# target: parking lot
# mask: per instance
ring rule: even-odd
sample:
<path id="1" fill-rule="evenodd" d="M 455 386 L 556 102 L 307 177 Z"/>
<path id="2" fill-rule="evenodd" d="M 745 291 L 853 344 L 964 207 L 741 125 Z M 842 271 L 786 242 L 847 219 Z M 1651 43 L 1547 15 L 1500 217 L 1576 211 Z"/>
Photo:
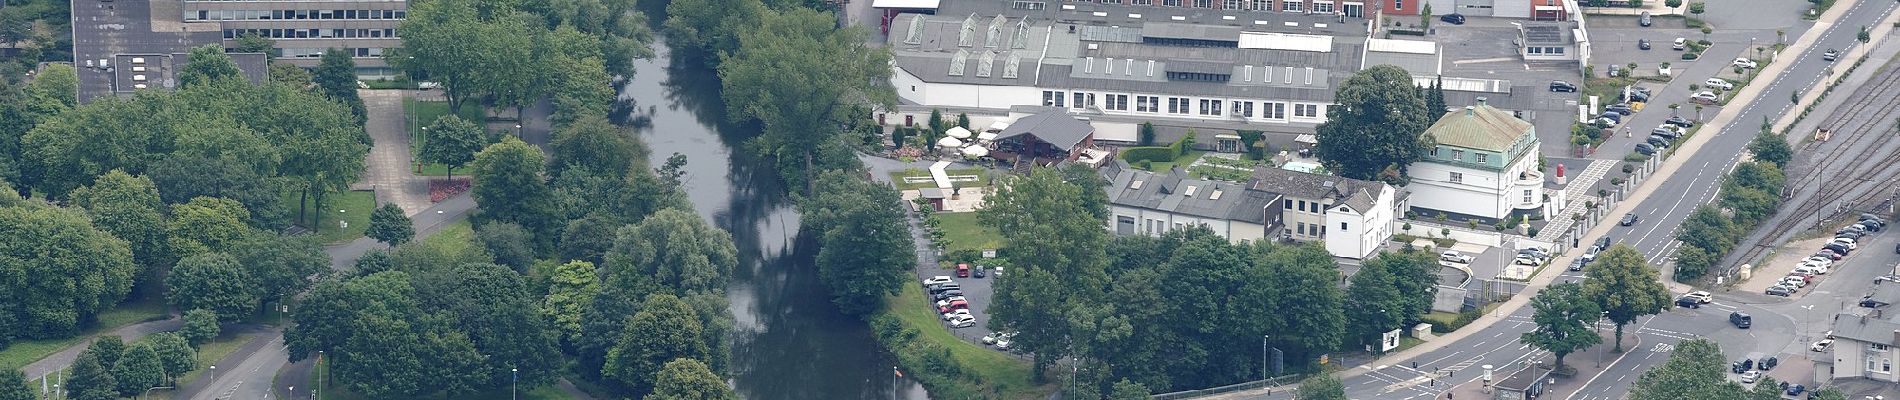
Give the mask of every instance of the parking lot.
<path id="1" fill-rule="evenodd" d="M 919 261 L 914 271 L 915 280 L 907 284 L 918 285 L 926 279 L 937 276 L 951 276 L 954 282 L 961 288 L 971 314 L 975 319 L 975 326 L 960 328 L 952 328 L 947 322 L 942 325 L 960 338 L 974 342 L 979 342 L 981 338 L 990 334 L 988 329 L 989 317 L 986 312 L 987 308 L 993 302 L 993 289 L 992 282 L 999 277 L 991 273 L 983 278 L 977 278 L 973 275 L 967 278 L 956 278 L 954 270 L 939 266 L 937 250 L 932 247 L 930 237 L 921 224 L 920 216 L 915 213 L 910 213 L 908 220 Z M 937 301 L 933 298 L 929 302 L 934 305 Z M 929 296 L 929 291 L 923 291 L 924 295 Z"/>

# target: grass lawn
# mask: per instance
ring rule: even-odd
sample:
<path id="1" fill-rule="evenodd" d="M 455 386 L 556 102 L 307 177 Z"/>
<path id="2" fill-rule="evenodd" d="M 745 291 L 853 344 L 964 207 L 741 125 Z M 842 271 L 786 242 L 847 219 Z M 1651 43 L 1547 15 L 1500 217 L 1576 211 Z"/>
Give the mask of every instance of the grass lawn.
<path id="1" fill-rule="evenodd" d="M 101 313 L 96 326 L 72 337 L 57 339 L 25 340 L 16 341 L 0 352 L 0 369 L 16 370 L 65 348 L 73 345 L 90 336 L 135 323 L 160 319 L 168 316 L 161 296 L 148 296 L 148 298 L 137 299 Z"/>
<path id="2" fill-rule="evenodd" d="M 931 177 L 930 171 L 922 169 L 910 169 L 902 171 L 891 172 L 892 181 L 898 190 L 910 190 L 935 187 L 935 182 L 905 183 L 903 178 L 910 177 Z M 953 187 L 970 187 L 987 186 L 989 169 L 981 168 L 961 168 L 959 169 L 946 169 L 946 174 L 950 176 L 969 175 L 979 176 L 979 181 L 953 182 Z"/>
<path id="3" fill-rule="evenodd" d="M 448 254 L 460 254 L 464 252 L 478 251 L 472 227 L 468 221 L 464 219 L 443 227 L 434 234 L 422 240 L 422 244 L 454 252 Z"/>
<path id="4" fill-rule="evenodd" d="M 993 389 L 1008 399 L 1044 399 L 1054 387 L 1039 387 L 1030 382 L 1030 365 L 1026 360 L 1018 359 L 996 350 L 958 339 L 940 322 L 940 316 L 933 312 L 917 285 L 903 285 L 903 291 L 887 302 L 893 314 L 909 326 L 921 331 L 920 340 L 949 349 L 951 356 L 964 369 L 983 381 L 986 389 Z"/>
<path id="5" fill-rule="evenodd" d="M 297 225 L 315 230 L 315 236 L 320 243 L 338 243 L 347 242 L 363 236 L 368 224 L 369 216 L 376 206 L 373 193 L 369 191 L 346 191 L 332 194 L 326 199 L 323 209 L 319 210 L 312 205 L 303 218 L 294 218 Z M 284 202 L 294 208 L 298 205 L 297 192 L 287 191 Z M 339 229 L 338 220 L 348 222 L 348 228 Z"/>
<path id="6" fill-rule="evenodd" d="M 1172 170 L 1176 166 L 1180 166 L 1184 168 L 1192 163 L 1206 153 L 1206 151 L 1189 151 L 1171 162 L 1156 162 L 1150 164 L 1149 171 L 1163 172 Z"/>
<path id="7" fill-rule="evenodd" d="M 449 102 L 427 101 L 419 101 L 412 98 L 404 98 L 404 105 L 406 112 L 414 118 L 410 126 L 411 148 L 412 154 L 420 150 L 427 138 L 421 128 L 432 123 L 442 116 L 450 114 Z M 480 105 L 475 104 L 465 104 L 458 114 L 462 119 L 478 124 L 483 124 L 484 119 Z M 443 164 L 425 164 L 417 175 L 426 176 L 445 176 L 449 172 Z"/>
<path id="8" fill-rule="evenodd" d="M 191 382 L 208 371 L 208 367 L 214 364 L 219 360 L 236 351 L 248 342 L 254 338 L 255 334 L 233 334 L 225 333 L 199 346 L 195 357 L 198 368 L 185 374 L 178 380 L 180 384 Z"/>
<path id="9" fill-rule="evenodd" d="M 1002 244 L 1002 238 L 997 230 L 979 223 L 975 212 L 964 212 L 960 213 L 937 213 L 931 214 L 939 220 L 939 229 L 943 230 L 950 243 L 945 252 L 967 249 L 980 251 L 987 249 L 998 249 Z"/>

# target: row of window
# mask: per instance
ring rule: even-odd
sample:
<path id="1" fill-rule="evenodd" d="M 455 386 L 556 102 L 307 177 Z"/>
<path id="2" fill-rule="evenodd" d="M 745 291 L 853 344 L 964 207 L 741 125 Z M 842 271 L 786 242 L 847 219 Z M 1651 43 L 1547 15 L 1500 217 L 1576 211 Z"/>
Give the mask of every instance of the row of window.
<path id="1" fill-rule="evenodd" d="M 233 39 L 250 34 L 273 39 L 331 38 L 397 38 L 395 28 L 369 29 L 312 29 L 223 29 L 223 39 Z"/>
<path id="2" fill-rule="evenodd" d="M 327 48 L 280 48 L 281 57 L 286 58 L 321 58 L 324 52 L 328 50 Z M 354 57 L 362 58 L 373 57 L 382 57 L 385 53 L 385 48 L 345 48 L 344 50 L 349 53 Z"/>
<path id="3" fill-rule="evenodd" d="M 1289 200 L 1283 202 L 1285 210 L 1296 210 L 1310 213 L 1319 214 L 1324 212 L 1324 205 L 1321 203 L 1302 200 Z"/>
<path id="4" fill-rule="evenodd" d="M 1326 226 L 1322 224 L 1309 224 L 1301 222 L 1297 222 L 1296 225 L 1298 235 L 1307 236 L 1314 236 L 1324 238 Z M 1346 224 L 1342 222 L 1342 229 Z"/>
<path id="5" fill-rule="evenodd" d="M 1164 113 L 1182 115 L 1221 116 L 1225 113 L 1246 118 L 1256 118 L 1256 110 L 1260 111 L 1257 118 L 1270 119 L 1287 119 L 1288 102 L 1227 101 L 1216 99 L 1198 99 L 1182 97 L 1165 97 L 1168 105 Z M 1130 95 L 1120 94 L 1102 94 L 1102 101 L 1098 103 L 1097 93 L 1075 92 L 1066 95 L 1061 91 L 1042 91 L 1042 105 L 1053 107 L 1066 107 L 1080 109 L 1099 106 L 1102 110 L 1128 112 Z M 1163 96 L 1134 95 L 1134 112 L 1142 113 L 1162 113 L 1160 106 Z M 1319 104 L 1292 103 L 1293 116 L 1300 118 L 1321 118 Z"/>
<path id="6" fill-rule="evenodd" d="M 400 20 L 406 18 L 406 10 L 186 10 L 182 17 L 187 21 L 230 20 Z"/>
<path id="7" fill-rule="evenodd" d="M 1526 50 L 1527 54 L 1538 55 L 1538 54 L 1551 55 L 1564 55 L 1564 47 L 1527 47 Z"/>
<path id="8" fill-rule="evenodd" d="M 1459 149 L 1449 149 L 1450 153 L 1449 159 L 1456 161 L 1464 161 L 1464 151 Z M 1488 163 L 1488 154 L 1484 153 L 1475 153 L 1475 163 L 1484 164 Z M 1439 148 L 1434 150 L 1435 156 L 1443 157 L 1444 155 L 1445 148 Z"/>
<path id="9" fill-rule="evenodd" d="M 1220 0 L 1221 9 L 1232 10 L 1261 11 L 1274 11 L 1273 0 Z M 1215 0 L 1160 0 L 1159 4 L 1164 6 L 1181 7 L 1214 8 Z M 1302 11 L 1302 0 L 1283 0 L 1278 11 L 1297 12 Z M 1334 11 L 1334 2 L 1314 2 L 1311 12 L 1329 13 Z M 1139 5 L 1152 5 L 1156 4 L 1155 0 L 1126 0 L 1128 4 Z M 1111 4 L 1122 4 L 1125 0 L 1099 0 L 1100 3 Z"/>

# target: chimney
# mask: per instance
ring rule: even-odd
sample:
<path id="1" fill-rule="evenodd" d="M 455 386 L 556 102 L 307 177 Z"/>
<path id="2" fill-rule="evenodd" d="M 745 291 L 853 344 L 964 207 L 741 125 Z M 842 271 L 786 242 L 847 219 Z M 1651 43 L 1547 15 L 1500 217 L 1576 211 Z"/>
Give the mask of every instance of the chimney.
<path id="1" fill-rule="evenodd" d="M 1482 106 L 1486 105 L 1486 102 L 1487 98 L 1485 97 L 1479 96 L 1481 97 L 1476 97 L 1476 101 L 1478 105 Z"/>
<path id="2" fill-rule="evenodd" d="M 1466 106 L 1464 109 L 1466 113 L 1466 116 L 1475 116 L 1474 112 L 1475 108 L 1474 106 Z"/>

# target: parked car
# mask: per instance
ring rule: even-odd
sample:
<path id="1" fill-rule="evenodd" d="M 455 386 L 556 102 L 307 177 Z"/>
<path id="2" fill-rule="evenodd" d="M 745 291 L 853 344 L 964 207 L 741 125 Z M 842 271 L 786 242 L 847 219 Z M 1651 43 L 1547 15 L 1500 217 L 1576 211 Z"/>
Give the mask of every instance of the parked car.
<path id="1" fill-rule="evenodd" d="M 967 301 L 966 297 L 958 296 L 938 301 L 936 304 L 939 307 L 946 307 L 954 302 Z"/>
<path id="2" fill-rule="evenodd" d="M 973 277 L 976 278 L 981 279 L 986 277 L 986 268 L 982 267 L 983 266 L 979 266 L 973 270 Z"/>
<path id="3" fill-rule="evenodd" d="M 1635 151 L 1641 154 L 1646 155 L 1654 155 L 1656 151 L 1655 147 L 1647 143 L 1638 143 L 1635 147 Z"/>
<path id="4" fill-rule="evenodd" d="M 948 321 L 954 320 L 963 317 L 974 317 L 967 309 L 957 309 L 940 313 L 943 320 Z"/>
<path id="5" fill-rule="evenodd" d="M 1670 139 L 1664 137 L 1651 135 L 1646 139 L 1646 143 L 1658 148 L 1666 148 L 1670 147 Z"/>
<path id="6" fill-rule="evenodd" d="M 1835 49 L 1830 49 L 1822 54 L 1822 58 L 1826 61 L 1836 61 L 1840 55 L 1839 51 Z"/>
<path id="7" fill-rule="evenodd" d="M 1539 260 L 1533 257 L 1522 255 L 1514 257 L 1513 264 L 1518 265 L 1536 266 L 1540 264 Z"/>
<path id="8" fill-rule="evenodd" d="M 943 276 L 934 276 L 930 278 L 923 280 L 922 284 L 927 287 L 930 286 L 950 283 L 954 282 L 952 278 L 948 276 Z"/>
<path id="9" fill-rule="evenodd" d="M 1838 238 L 1833 239 L 1830 243 L 1836 243 L 1845 245 L 1849 250 L 1856 250 L 1858 246 L 1856 240 L 1851 238 Z"/>
<path id="10" fill-rule="evenodd" d="M 1754 361 L 1751 359 L 1744 359 L 1733 362 L 1731 365 L 1731 372 L 1740 374 L 1752 370 L 1754 367 Z"/>
<path id="11" fill-rule="evenodd" d="M 1633 213 L 1629 213 L 1622 217 L 1619 223 L 1622 226 L 1632 226 L 1639 222 L 1639 217 Z"/>
<path id="12" fill-rule="evenodd" d="M 1790 386 L 1786 389 L 1786 394 L 1792 396 L 1800 396 L 1806 392 L 1806 386 L 1799 384 L 1795 384 Z"/>
<path id="13" fill-rule="evenodd" d="M 1731 90 L 1735 87 L 1732 83 L 1724 79 L 1712 77 L 1703 82 L 1703 86 L 1725 90 Z"/>
<path id="14" fill-rule="evenodd" d="M 1456 25 L 1463 25 L 1466 21 L 1466 17 L 1461 14 L 1454 13 L 1452 14 L 1447 14 L 1440 17 L 1441 21 L 1449 23 Z"/>
<path id="15" fill-rule="evenodd" d="M 1577 92 L 1578 88 L 1573 84 L 1563 81 L 1552 81 L 1549 85 L 1549 90 L 1552 92 Z"/>
<path id="16" fill-rule="evenodd" d="M 1574 261 L 1566 268 L 1570 271 L 1583 271 L 1588 262 L 1585 258 L 1580 257 L 1572 260 Z"/>
<path id="17" fill-rule="evenodd" d="M 1644 27 L 1648 27 L 1652 25 L 1651 14 L 1647 11 L 1645 11 L 1640 14 L 1639 19 L 1639 25 Z"/>
<path id="18" fill-rule="evenodd" d="M 1731 313 L 1729 316 L 1729 322 L 1734 326 L 1741 329 L 1747 329 L 1752 326 L 1752 317 L 1748 314 L 1737 311 Z M 1752 361 L 1750 363 L 1752 367 Z M 1745 371 L 1747 368 L 1743 368 Z"/>
<path id="19" fill-rule="evenodd" d="M 1687 42 L 1685 38 L 1679 37 L 1674 39 L 1672 46 L 1672 50 L 1685 50 Z"/>
<path id="20" fill-rule="evenodd" d="M 969 308 L 967 301 L 959 300 L 948 301 L 949 304 L 939 307 L 939 311 L 943 313 L 949 313 L 955 310 L 966 310 Z"/>
<path id="21" fill-rule="evenodd" d="M 1823 250 L 1831 250 L 1844 256 L 1850 254 L 1852 249 L 1843 244 L 1833 242 L 1829 242 L 1823 246 Z"/>
<path id="22" fill-rule="evenodd" d="M 1693 291 L 1683 295 L 1683 297 L 1691 298 L 1702 304 L 1706 304 L 1711 303 L 1713 299 L 1711 293 L 1706 291 Z"/>
<path id="23" fill-rule="evenodd" d="M 1624 115 L 1620 113 L 1612 111 L 1606 111 L 1598 117 L 1612 120 L 1616 124 L 1621 124 L 1623 119 Z"/>
<path id="24" fill-rule="evenodd" d="M 1798 276 L 1786 276 L 1777 282 L 1781 285 L 1796 288 L 1801 288 L 1808 284 L 1807 278 Z"/>
<path id="25" fill-rule="evenodd" d="M 1866 233 L 1860 232 L 1845 232 L 1834 235 L 1835 238 L 1858 239 L 1864 237 Z"/>
<path id="26" fill-rule="evenodd" d="M 1736 58 L 1732 63 L 1733 66 L 1738 66 L 1743 68 L 1752 69 L 1757 67 L 1757 62 L 1753 60 L 1746 58 Z"/>
<path id="27" fill-rule="evenodd" d="M 932 294 L 936 294 L 948 291 L 960 289 L 960 285 L 953 282 L 951 283 L 939 284 L 928 287 L 929 290 Z"/>
<path id="28" fill-rule="evenodd" d="M 1810 346 L 1810 350 L 1817 352 L 1826 351 L 1833 343 L 1835 339 L 1828 338 L 1830 339 L 1825 339 L 1815 342 Z"/>
<path id="29" fill-rule="evenodd" d="M 1714 104 L 1719 102 L 1720 100 L 1719 96 L 1712 92 L 1708 91 L 1704 91 L 1693 94 L 1688 101 L 1698 104 Z"/>
<path id="30" fill-rule="evenodd" d="M 1791 271 L 1792 274 L 1796 274 L 1806 276 L 1810 276 L 1821 275 L 1821 272 L 1817 268 L 1813 267 L 1805 266 L 1800 266 L 1802 267 L 1797 267 Z"/>
<path id="31" fill-rule="evenodd" d="M 1689 128 L 1694 127 L 1696 123 L 1687 119 L 1677 116 L 1673 116 L 1663 122 L 1667 124 L 1674 125 L 1684 128 Z"/>
<path id="32" fill-rule="evenodd" d="M 939 300 L 947 299 L 953 297 L 964 296 L 964 294 L 961 290 L 957 289 L 953 289 L 938 294 L 934 297 Z"/>
<path id="33" fill-rule="evenodd" d="M 1657 136 L 1672 140 L 1677 139 L 1680 135 L 1677 131 L 1667 128 L 1659 127 L 1654 129 L 1649 133 L 1653 136 Z"/>
<path id="34" fill-rule="evenodd" d="M 967 315 L 950 321 L 950 325 L 954 328 L 962 328 L 973 327 L 975 324 L 975 318 Z"/>
<path id="35" fill-rule="evenodd" d="M 961 278 L 965 278 L 970 277 L 970 273 L 971 269 L 969 264 L 960 263 L 956 265 L 955 272 L 955 276 Z"/>
<path id="36" fill-rule="evenodd" d="M 996 343 L 998 334 L 994 333 L 985 335 L 981 338 L 981 342 L 986 345 L 990 345 Z"/>
<path id="37" fill-rule="evenodd" d="M 1701 304 L 1694 299 L 1686 296 L 1682 297 L 1678 297 L 1674 302 L 1677 307 L 1691 308 L 1699 308 Z"/>
<path id="38" fill-rule="evenodd" d="M 1760 371 L 1768 371 L 1778 366 L 1778 357 L 1772 356 L 1767 356 L 1769 357 L 1762 358 L 1757 362 L 1757 366 Z"/>
<path id="39" fill-rule="evenodd" d="M 1440 258 L 1441 261 L 1445 261 L 1457 263 L 1468 263 L 1472 261 L 1473 257 L 1461 254 L 1455 251 L 1448 250 L 1441 253 Z"/>
<path id="40" fill-rule="evenodd" d="M 1816 256 L 1812 256 L 1803 260 L 1801 264 L 1812 265 L 1816 265 L 1831 268 L 1834 263 L 1832 259 L 1826 257 Z"/>
<path id="41" fill-rule="evenodd" d="M 1764 293 L 1768 295 L 1771 295 L 1787 297 L 1792 295 L 1793 289 L 1785 286 L 1775 285 L 1766 289 Z"/>
<path id="42" fill-rule="evenodd" d="M 1742 373 L 1740 379 L 1741 383 L 1754 383 L 1760 380 L 1763 374 L 1759 371 L 1747 371 Z"/>
<path id="43" fill-rule="evenodd" d="M 1638 44 L 1638 48 L 1641 50 L 1650 50 L 1652 47 L 1650 43 L 1647 39 L 1639 39 Z"/>
<path id="44" fill-rule="evenodd" d="M 1626 116 L 1634 114 L 1635 110 L 1626 104 L 1620 103 L 1604 107 L 1605 111 L 1619 114 Z"/>
<path id="45" fill-rule="evenodd" d="M 1831 249 L 1824 248 L 1816 252 L 1815 256 L 1821 256 L 1829 258 L 1837 261 L 1845 256 L 1845 252 L 1838 252 Z"/>

